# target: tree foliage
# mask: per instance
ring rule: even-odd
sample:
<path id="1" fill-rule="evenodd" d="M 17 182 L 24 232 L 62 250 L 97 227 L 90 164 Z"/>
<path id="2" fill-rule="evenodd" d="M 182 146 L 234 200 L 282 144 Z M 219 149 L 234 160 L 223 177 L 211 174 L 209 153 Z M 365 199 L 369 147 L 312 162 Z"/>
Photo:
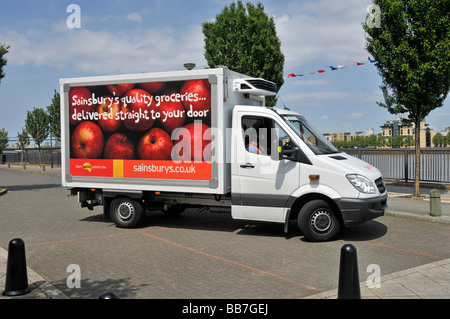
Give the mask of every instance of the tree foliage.
<path id="1" fill-rule="evenodd" d="M 432 140 L 433 144 L 437 147 L 443 147 L 445 144 L 445 140 L 444 136 L 440 133 L 439 132 L 434 135 Z"/>
<path id="2" fill-rule="evenodd" d="M 61 132 L 60 111 L 60 93 L 55 90 L 54 91 L 54 95 L 52 99 L 52 103 L 47 107 L 47 110 L 49 115 L 50 133 L 59 140 L 60 140 Z"/>
<path id="3" fill-rule="evenodd" d="M 41 164 L 41 149 L 40 147 L 42 143 L 47 137 L 49 133 L 49 117 L 47 113 L 41 108 L 34 108 L 33 111 L 27 111 L 27 116 L 25 122 L 25 127 L 27 131 L 31 136 L 36 144 L 38 145 L 40 162 Z"/>
<path id="4" fill-rule="evenodd" d="M 401 135 L 395 137 L 391 136 L 387 138 L 383 136 L 370 135 L 368 136 L 357 136 L 347 141 L 332 141 L 332 144 L 338 148 L 363 148 L 370 147 L 368 148 L 387 147 L 395 148 L 402 147 L 411 147 L 414 143 L 413 136 L 409 135 L 405 136 Z"/>
<path id="5" fill-rule="evenodd" d="M 25 128 L 22 128 L 22 132 L 20 134 L 18 131 L 18 141 L 16 144 L 17 147 L 22 151 L 21 156 L 21 163 L 23 163 L 24 154 L 25 150 L 25 147 L 30 143 L 30 139 L 28 133 Z"/>
<path id="6" fill-rule="evenodd" d="M 450 2 L 446 0 L 373 0 L 373 4 L 378 6 L 380 10 L 380 21 L 379 28 L 363 24 L 366 34 L 367 50 L 377 61 L 376 66 L 383 82 L 381 87 L 384 97 L 384 103 L 380 101 L 379 105 L 386 108 L 391 114 L 407 113 L 410 121 L 415 123 L 416 128 L 415 137 L 416 154 L 415 185 L 415 196 L 419 195 L 420 155 L 420 123 L 434 109 L 442 106 L 448 94 L 450 83 Z"/>
<path id="7" fill-rule="evenodd" d="M 4 129 L 6 128 L 2 128 L 0 131 L 0 154 L 5 150 L 7 146 L 9 141 L 8 134 L 8 132 Z"/>
<path id="8" fill-rule="evenodd" d="M 264 7 L 260 2 L 256 5 L 248 2 L 244 5 L 240 0 L 225 7 L 216 17 L 214 21 L 203 23 L 202 28 L 205 39 L 205 57 L 210 68 L 215 67 L 219 65 L 223 65 L 234 71 L 254 77 L 263 78 L 273 82 L 280 88 L 284 82 L 283 76 L 284 56 L 281 50 L 281 42 L 277 35 L 274 20 L 264 12 Z M 267 100 L 267 105 L 275 106 L 275 99 L 272 98 Z"/>
<path id="9" fill-rule="evenodd" d="M 0 81 L 1 83 L 1 79 L 5 76 L 3 70 L 7 63 L 7 60 L 3 57 L 8 53 L 9 49 L 9 46 L 2 44 L 0 44 Z"/>

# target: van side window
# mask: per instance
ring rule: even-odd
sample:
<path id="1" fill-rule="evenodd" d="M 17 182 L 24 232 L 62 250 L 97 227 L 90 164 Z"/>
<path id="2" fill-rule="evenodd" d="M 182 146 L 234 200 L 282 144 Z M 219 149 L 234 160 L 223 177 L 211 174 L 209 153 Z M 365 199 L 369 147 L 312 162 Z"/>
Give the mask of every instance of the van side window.
<path id="1" fill-rule="evenodd" d="M 278 145 L 282 145 L 285 150 L 293 149 L 295 146 L 291 140 L 290 136 L 273 120 L 269 118 L 252 116 L 244 116 L 242 119 L 242 125 L 244 144 L 248 152 L 270 156 L 273 142 L 272 139 L 272 130 L 276 129 L 278 133 L 279 141 L 275 141 L 276 145 L 275 151 L 278 152 Z"/>
<path id="2" fill-rule="evenodd" d="M 271 151 L 270 134 L 271 130 L 273 127 L 273 122 L 271 119 L 263 117 L 247 116 L 242 117 L 242 125 L 244 144 L 248 152 L 254 153 L 262 155 L 270 155 Z"/>
<path id="3" fill-rule="evenodd" d="M 293 142 L 290 137 L 278 124 L 279 123 L 275 123 L 275 129 L 279 130 L 278 131 L 279 145 L 282 146 L 283 150 L 291 150 L 295 148 L 296 146 Z"/>

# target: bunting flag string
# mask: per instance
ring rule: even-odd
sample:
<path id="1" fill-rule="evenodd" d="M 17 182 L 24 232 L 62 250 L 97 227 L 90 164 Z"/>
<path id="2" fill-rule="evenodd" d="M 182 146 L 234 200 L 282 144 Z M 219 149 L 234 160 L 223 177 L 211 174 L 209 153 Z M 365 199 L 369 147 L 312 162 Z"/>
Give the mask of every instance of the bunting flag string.
<path id="1" fill-rule="evenodd" d="M 348 68 L 354 66 L 361 66 L 367 64 L 363 62 L 361 62 L 353 61 L 354 64 L 349 66 L 347 65 L 341 65 L 335 66 L 329 65 L 330 71 L 334 71 L 343 69 Z M 321 74 L 327 72 L 327 71 L 323 69 L 319 69 L 319 70 L 313 72 L 309 71 L 299 74 L 293 73 L 288 74 L 287 78 L 296 77 L 302 77 L 306 75 L 313 75 L 317 73 Z M 368 57 L 369 64 L 376 63 L 377 61 Z"/>

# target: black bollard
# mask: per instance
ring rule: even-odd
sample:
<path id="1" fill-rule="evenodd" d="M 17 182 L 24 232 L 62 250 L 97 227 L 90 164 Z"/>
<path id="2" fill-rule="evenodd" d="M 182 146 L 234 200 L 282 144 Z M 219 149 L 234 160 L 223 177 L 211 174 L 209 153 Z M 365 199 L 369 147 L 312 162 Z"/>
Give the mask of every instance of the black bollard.
<path id="1" fill-rule="evenodd" d="M 102 294 L 99 298 L 100 299 L 121 299 L 118 296 L 110 292 L 106 292 Z"/>
<path id="2" fill-rule="evenodd" d="M 360 290 L 359 276 L 358 272 L 357 253 L 356 248 L 350 244 L 345 244 L 341 249 L 339 278 L 338 295 L 338 299 L 361 299 Z"/>
<path id="3" fill-rule="evenodd" d="M 5 285 L 5 290 L 1 295 L 8 296 L 16 296 L 23 295 L 29 293 L 27 271 L 25 252 L 25 245 L 22 239 L 16 238 L 10 241 L 8 249 L 8 255 L 6 276 Z"/>

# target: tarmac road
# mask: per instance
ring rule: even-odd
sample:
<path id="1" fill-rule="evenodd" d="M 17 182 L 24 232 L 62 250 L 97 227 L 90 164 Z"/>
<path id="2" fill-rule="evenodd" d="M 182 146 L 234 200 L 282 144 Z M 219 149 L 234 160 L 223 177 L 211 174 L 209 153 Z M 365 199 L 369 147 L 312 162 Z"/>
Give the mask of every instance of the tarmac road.
<path id="1" fill-rule="evenodd" d="M 345 231 L 334 241 L 323 243 L 312 243 L 305 240 L 292 222 L 288 235 L 283 234 L 283 226 L 275 224 L 235 222 L 226 214 L 199 213 L 192 209 L 177 218 L 168 218 L 160 212 L 148 212 L 143 227 L 136 229 L 119 229 L 112 222 L 103 220 L 100 207 L 93 211 L 81 209 L 76 199 L 68 196 L 68 191 L 60 186 L 60 177 L 0 168 L 0 185 L 8 187 L 8 193 L 0 197 L 0 245 L 5 251 L 11 238 L 21 237 L 26 244 L 27 265 L 70 298 L 96 298 L 106 291 L 111 291 L 122 298 L 165 299 L 217 298 L 278 299 L 304 298 L 336 289 L 338 280 L 340 249 L 345 243 L 352 243 L 357 249 L 360 280 L 364 281 L 371 274 L 367 270 L 369 265 L 378 265 L 382 276 L 450 258 L 450 223 L 430 223 L 419 219 L 403 218 L 390 214 Z M 392 201 L 397 210 L 423 210 L 425 215 L 428 202 L 397 198 Z M 70 288 L 70 265 L 79 265 L 81 288 Z M 445 204 L 443 214 L 449 213 L 450 205 Z"/>

